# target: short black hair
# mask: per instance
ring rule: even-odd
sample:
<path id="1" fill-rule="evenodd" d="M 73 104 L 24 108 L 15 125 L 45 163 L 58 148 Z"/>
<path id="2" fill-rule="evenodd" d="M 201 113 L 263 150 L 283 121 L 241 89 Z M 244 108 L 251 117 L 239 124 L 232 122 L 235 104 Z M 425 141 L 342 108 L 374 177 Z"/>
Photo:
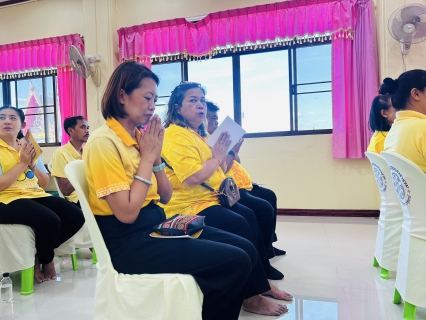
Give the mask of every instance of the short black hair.
<path id="1" fill-rule="evenodd" d="M 207 101 L 206 99 L 206 103 L 208 111 L 209 112 L 216 112 L 220 110 L 219 106 L 217 106 L 214 102 L 210 101 Z"/>
<path id="2" fill-rule="evenodd" d="M 63 123 L 64 131 L 70 136 L 69 132 L 68 131 L 69 128 L 75 129 L 75 127 L 77 124 L 78 120 L 86 120 L 83 116 L 79 115 L 80 116 L 75 116 L 66 118 Z"/>
<path id="3" fill-rule="evenodd" d="M 372 104 L 370 112 L 369 121 L 369 125 L 372 132 L 379 131 L 389 131 L 391 127 L 386 118 L 382 117 L 381 110 L 388 110 L 390 107 L 390 100 L 391 98 L 389 94 L 379 95 L 374 98 Z"/>

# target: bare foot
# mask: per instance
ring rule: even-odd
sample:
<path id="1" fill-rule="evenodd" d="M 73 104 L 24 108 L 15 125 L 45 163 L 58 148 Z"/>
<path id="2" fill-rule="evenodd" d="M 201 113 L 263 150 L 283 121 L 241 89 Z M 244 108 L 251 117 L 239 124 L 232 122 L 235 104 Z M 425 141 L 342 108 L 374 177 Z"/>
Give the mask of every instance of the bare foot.
<path id="1" fill-rule="evenodd" d="M 34 273 L 34 277 L 38 283 L 45 281 L 45 276 L 41 270 L 40 265 L 40 263 L 37 256 L 35 258 Z"/>
<path id="2" fill-rule="evenodd" d="M 257 295 L 244 300 L 242 307 L 245 311 L 269 316 L 279 316 L 289 311 L 286 306 L 278 304 L 260 295 Z"/>
<path id="3" fill-rule="evenodd" d="M 278 289 L 272 282 L 269 282 L 271 289 L 263 294 L 265 296 L 270 296 L 274 298 L 279 300 L 292 301 L 293 297 L 293 296 L 286 292 Z"/>
<path id="4" fill-rule="evenodd" d="M 46 264 L 43 265 L 43 272 L 45 276 L 45 281 L 52 280 L 56 280 L 56 272 L 54 267 L 54 263 L 53 259 L 50 263 Z"/>

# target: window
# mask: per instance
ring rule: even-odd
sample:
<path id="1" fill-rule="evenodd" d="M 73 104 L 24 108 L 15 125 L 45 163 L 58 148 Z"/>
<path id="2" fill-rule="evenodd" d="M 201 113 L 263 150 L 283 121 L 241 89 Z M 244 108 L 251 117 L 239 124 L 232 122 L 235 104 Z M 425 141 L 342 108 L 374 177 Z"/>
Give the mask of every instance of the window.
<path id="1" fill-rule="evenodd" d="M 0 84 L 0 98 L 3 105 L 10 105 L 22 109 L 26 116 L 26 122 L 27 126 L 31 131 L 36 141 L 42 146 L 59 145 L 61 140 L 61 122 L 59 108 L 59 101 L 57 91 L 57 78 L 55 74 L 50 75 L 16 78 L 12 80 L 3 80 Z"/>
<path id="2" fill-rule="evenodd" d="M 159 99 L 156 113 L 163 117 L 167 109 L 167 104 L 171 91 L 183 80 L 201 83 L 207 90 L 206 98 L 214 102 L 221 108 L 219 121 L 223 120 L 226 116 L 230 116 L 246 130 L 246 137 L 258 137 L 288 135 L 319 134 L 332 133 L 332 127 L 331 42 L 320 43 L 298 44 L 292 46 L 258 50 L 244 50 L 231 53 L 218 55 L 211 59 L 199 61 L 182 61 L 154 64 L 152 70 L 160 77 Z"/>

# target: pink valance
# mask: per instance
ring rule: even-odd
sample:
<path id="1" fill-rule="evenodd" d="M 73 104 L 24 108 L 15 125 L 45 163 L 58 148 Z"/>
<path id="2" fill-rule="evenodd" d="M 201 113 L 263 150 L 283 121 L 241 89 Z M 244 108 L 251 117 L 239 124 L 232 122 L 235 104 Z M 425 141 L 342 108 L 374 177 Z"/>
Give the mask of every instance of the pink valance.
<path id="1" fill-rule="evenodd" d="M 84 50 L 84 43 L 82 38 L 77 34 L 73 34 L 69 35 L 48 38 L 21 42 L 10 44 L 0 45 L 0 74 L 8 74 L 21 73 L 36 70 L 55 68 L 71 65 L 68 56 L 68 49 L 72 44 Z"/>
<path id="2" fill-rule="evenodd" d="M 195 23 L 190 22 L 183 18 L 145 24 L 118 29 L 120 54 L 122 60 L 135 59 L 142 61 L 157 57 L 174 58 L 178 55 L 193 57 L 212 56 L 224 49 L 239 50 L 245 47 L 255 48 L 302 41 L 323 40 L 325 36 L 346 37 L 352 37 L 355 22 L 353 5 L 356 0 L 294 0 L 245 8 L 218 12 L 209 14 L 203 19 Z"/>

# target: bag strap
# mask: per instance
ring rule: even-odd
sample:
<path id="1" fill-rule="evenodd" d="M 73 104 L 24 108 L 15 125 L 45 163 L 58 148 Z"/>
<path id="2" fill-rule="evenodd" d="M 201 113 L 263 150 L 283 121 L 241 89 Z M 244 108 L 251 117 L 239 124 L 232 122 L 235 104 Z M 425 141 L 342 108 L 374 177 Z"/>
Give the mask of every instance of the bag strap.
<path id="1" fill-rule="evenodd" d="M 209 190 L 209 191 L 216 192 L 216 190 L 215 190 L 208 185 L 204 182 L 203 181 L 200 185 Z M 165 165 L 167 167 L 171 170 L 174 171 L 172 167 L 167 163 L 165 159 L 161 157 L 161 158 Z"/>

